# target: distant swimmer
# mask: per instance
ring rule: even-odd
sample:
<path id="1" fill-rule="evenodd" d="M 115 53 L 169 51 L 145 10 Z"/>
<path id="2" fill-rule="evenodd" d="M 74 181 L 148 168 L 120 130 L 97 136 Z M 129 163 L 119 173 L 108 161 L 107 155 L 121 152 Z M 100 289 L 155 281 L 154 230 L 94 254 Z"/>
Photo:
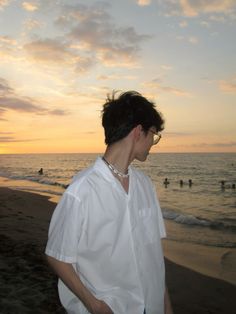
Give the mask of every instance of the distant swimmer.
<path id="1" fill-rule="evenodd" d="M 193 183 L 191 179 L 188 180 L 189 184 L 189 187 L 191 187 Z"/>
<path id="2" fill-rule="evenodd" d="M 43 168 L 41 168 L 38 172 L 39 175 L 43 175 Z"/>
<path id="3" fill-rule="evenodd" d="M 166 177 L 163 183 L 165 186 L 166 187 L 169 185 L 167 184 L 171 184 L 170 183 Z"/>
<path id="4" fill-rule="evenodd" d="M 184 182 L 183 182 L 182 178 L 179 182 L 180 186 L 182 187 Z"/>
<path id="5" fill-rule="evenodd" d="M 235 184 L 232 184 L 232 189 L 235 189 L 236 185 L 235 187 Z"/>
<path id="6" fill-rule="evenodd" d="M 225 190 L 225 181 L 223 179 L 221 182 L 220 180 L 221 186 L 222 191 L 224 188 Z"/>

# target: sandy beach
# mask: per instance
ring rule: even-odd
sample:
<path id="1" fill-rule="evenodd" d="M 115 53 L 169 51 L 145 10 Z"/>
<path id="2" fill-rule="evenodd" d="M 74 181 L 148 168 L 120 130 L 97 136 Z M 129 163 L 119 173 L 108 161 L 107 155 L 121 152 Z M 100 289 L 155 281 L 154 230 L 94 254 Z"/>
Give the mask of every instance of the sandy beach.
<path id="1" fill-rule="evenodd" d="M 0 312 L 4 314 L 46 313 L 64 313 L 59 301 L 56 288 L 57 280 L 45 261 L 44 256 L 44 250 L 47 239 L 47 234 L 50 218 L 55 207 L 55 203 L 49 200 L 49 197 L 32 193 L 1 187 L 0 192 L 0 226 L 1 243 L 0 250 L 1 254 L 0 261 Z M 194 248 L 169 241 L 164 241 L 164 250 L 166 258 L 167 283 L 174 308 L 174 314 L 190 314 L 217 313 L 234 314 L 236 307 L 236 293 L 235 278 L 233 272 L 227 273 L 227 266 L 234 262 L 235 250 L 217 250 Z M 193 252 L 199 250 L 198 259 L 194 258 Z"/>

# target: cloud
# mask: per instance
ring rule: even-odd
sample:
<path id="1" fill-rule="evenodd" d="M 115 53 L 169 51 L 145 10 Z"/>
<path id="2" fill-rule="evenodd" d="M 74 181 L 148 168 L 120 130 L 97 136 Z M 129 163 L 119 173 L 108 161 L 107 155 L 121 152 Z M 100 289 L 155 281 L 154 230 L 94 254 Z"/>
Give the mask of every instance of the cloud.
<path id="1" fill-rule="evenodd" d="M 28 11 L 32 12 L 38 10 L 38 4 L 34 2 L 24 2 L 23 1 L 22 6 L 26 11 Z"/>
<path id="2" fill-rule="evenodd" d="M 230 141 L 232 142 L 220 142 L 216 143 L 218 142 L 214 143 L 201 143 L 189 145 L 189 146 L 198 147 L 236 147 L 236 142 L 234 141 Z"/>
<path id="3" fill-rule="evenodd" d="M 12 132 L 0 132 L 0 135 L 5 134 L 15 134 Z"/>
<path id="4" fill-rule="evenodd" d="M 194 133 L 186 132 L 165 132 L 164 130 L 165 135 L 167 135 L 171 137 L 175 137 L 188 136 L 192 136 L 193 134 Z"/>
<path id="5" fill-rule="evenodd" d="M 59 109 L 55 109 L 51 110 L 43 107 L 39 105 L 33 100 L 29 98 L 16 96 L 17 97 L 1 96 L 0 97 L 0 108 L 4 110 L 4 109 L 17 111 L 19 112 L 23 112 L 39 114 L 47 115 L 45 114 L 51 115 L 55 115 L 59 116 L 66 115 L 67 111 Z"/>
<path id="6" fill-rule="evenodd" d="M 227 20 L 226 19 L 224 16 L 215 15 L 211 15 L 209 18 L 209 20 L 223 23 Z"/>
<path id="7" fill-rule="evenodd" d="M 58 68 L 64 66 L 66 70 L 72 71 L 77 74 L 83 74 L 97 64 L 101 64 L 110 67 L 133 67 L 137 66 L 137 61 L 143 43 L 152 37 L 151 36 L 137 33 L 133 27 L 129 26 L 119 26 L 114 23 L 114 20 L 108 11 L 110 4 L 103 2 L 96 2 L 91 5 L 79 4 L 73 6 L 65 5 L 57 8 L 61 8 L 61 14 L 54 23 L 56 27 L 63 30 L 63 35 L 54 39 L 40 37 L 27 43 L 22 47 L 28 56 L 28 60 L 36 64 L 40 63 L 46 67 Z M 43 26 L 36 20 L 28 20 L 24 25 L 29 30 Z"/>
<path id="8" fill-rule="evenodd" d="M 224 13 L 226 14 L 233 11 L 236 7 L 235 0 L 213 0 L 209 1 L 195 0 L 180 0 L 179 3 L 181 10 L 184 15 L 189 17 L 198 16 L 199 14 L 206 13 Z"/>
<path id="9" fill-rule="evenodd" d="M 29 43 L 24 46 L 25 49 L 33 59 L 40 62 L 59 63 L 68 63 L 70 59 L 74 57 L 67 49 L 65 45 L 57 40 L 49 39 L 45 39 L 43 40 L 37 40 Z"/>
<path id="10" fill-rule="evenodd" d="M 137 79 L 137 77 L 130 75 L 123 75 L 111 74 L 109 75 L 101 75 L 97 76 L 97 79 L 102 81 L 111 80 L 133 80 Z"/>
<path id="11" fill-rule="evenodd" d="M 5 59 L 9 60 L 10 59 L 11 59 L 13 55 L 16 48 L 17 42 L 16 40 L 8 36 L 0 36 L 0 55 L 1 61 Z"/>
<path id="12" fill-rule="evenodd" d="M 0 143 L 6 142 L 10 142 L 14 141 L 14 138 L 12 137 L 0 136 Z"/>
<path id="13" fill-rule="evenodd" d="M 77 49 L 70 46 L 70 43 L 62 42 L 56 39 L 38 39 L 38 40 L 28 43 L 23 47 L 27 52 L 33 61 L 37 62 L 42 63 L 48 66 L 59 66 L 63 65 L 65 66 L 72 67 L 74 71 L 83 73 L 87 71 L 94 63 L 93 57 L 84 56 L 84 53 L 78 53 Z"/>
<path id="14" fill-rule="evenodd" d="M 151 37 L 148 35 L 138 34 L 133 27 L 118 26 L 114 24 L 113 19 L 107 11 L 108 4 L 106 4 L 100 2 L 89 6 L 83 5 L 69 6 L 65 6 L 63 10 L 63 15 L 56 22 L 57 25 L 68 29 L 68 33 L 64 36 L 69 40 L 81 51 L 83 51 L 97 62 L 101 62 L 108 66 L 127 66 L 134 65 L 139 52 L 141 49 L 141 44 Z"/>
<path id="15" fill-rule="evenodd" d="M 173 67 L 169 65 L 163 64 L 162 66 L 161 64 L 161 69 L 166 70 L 164 71 L 169 71 L 173 69 Z"/>
<path id="16" fill-rule="evenodd" d="M 0 136 L 0 143 L 5 143 L 20 142 L 29 142 L 37 140 L 40 140 L 38 139 L 15 139 L 15 137 L 11 136 Z"/>
<path id="17" fill-rule="evenodd" d="M 229 17 L 233 18 L 236 9 L 236 5 L 235 0 L 212 0 L 208 1 L 198 0 L 167 0 L 162 2 L 160 1 L 158 2 L 164 6 L 166 14 L 166 16 L 171 16 L 178 15 L 185 16 L 190 18 L 199 16 L 205 14 L 210 15 L 208 14 L 214 15 L 218 17 L 226 15 Z"/>
<path id="18" fill-rule="evenodd" d="M 12 45 L 16 45 L 17 41 L 16 43 L 16 40 L 8 36 L 0 36 L 0 43 L 2 43 Z"/>
<path id="19" fill-rule="evenodd" d="M 215 149 L 215 151 L 219 151 L 220 147 L 221 148 L 225 151 L 225 149 L 234 149 L 236 146 L 236 142 L 234 141 L 230 141 L 228 142 L 219 142 L 211 143 L 207 142 L 188 144 L 182 144 L 171 146 L 173 148 L 187 148 L 189 149 L 194 148 L 199 150 L 202 151 L 202 149 L 206 149 L 207 152 L 210 149 Z"/>
<path id="20" fill-rule="evenodd" d="M 144 83 L 145 86 L 148 87 L 155 89 L 158 89 L 156 90 L 164 92 L 166 93 L 173 94 L 180 97 L 190 97 L 191 95 L 191 94 L 183 90 L 173 87 L 168 86 L 164 86 L 159 78 L 155 79 L 152 80 L 152 81 Z"/>
<path id="21" fill-rule="evenodd" d="M 180 27 L 182 28 L 186 28 L 188 25 L 189 24 L 185 21 L 181 21 L 179 24 Z"/>
<path id="22" fill-rule="evenodd" d="M 194 37 L 195 36 L 191 36 L 190 35 L 189 40 L 190 43 L 195 45 L 198 44 L 198 38 Z"/>
<path id="23" fill-rule="evenodd" d="M 137 0 L 137 4 L 140 6 L 145 6 L 150 5 L 152 1 L 150 0 Z"/>
<path id="24" fill-rule="evenodd" d="M 37 29 L 41 27 L 42 27 L 42 23 L 37 20 L 33 19 L 29 19 L 24 22 L 24 27 L 29 31 L 34 30 L 32 29 Z"/>
<path id="25" fill-rule="evenodd" d="M 35 105 L 31 99 L 25 99 L 20 97 L 0 96 L 0 107 L 5 109 L 9 109 L 22 112 L 27 112 L 42 113 L 46 111 L 47 110 L 38 105 Z"/>
<path id="26" fill-rule="evenodd" d="M 227 81 L 223 80 L 219 82 L 219 89 L 224 92 L 227 93 L 229 93 L 236 94 L 236 78 L 234 79 L 230 80 L 232 81 Z"/>
<path id="27" fill-rule="evenodd" d="M 4 8 L 2 7 L 9 5 L 11 1 L 12 0 L 0 0 L 0 10 Z"/>
<path id="28" fill-rule="evenodd" d="M 1 117 L 4 115 L 6 111 L 7 110 L 0 108 L 0 119 L 1 121 L 5 121 L 7 120 Z"/>
<path id="29" fill-rule="evenodd" d="M 0 96 L 6 95 L 9 94 L 13 94 L 14 90 L 11 88 L 6 80 L 2 78 L 0 78 Z"/>
<path id="30" fill-rule="evenodd" d="M 11 87 L 5 79 L 1 78 L 0 79 L 0 116 L 2 116 L 9 110 L 13 110 L 18 112 L 22 112 L 49 115 L 59 115 L 57 116 L 65 115 L 68 113 L 67 112 L 63 110 L 59 109 L 48 109 L 40 105 L 33 99 L 16 94 L 15 90 Z"/>
<path id="31" fill-rule="evenodd" d="M 48 113 L 52 115 L 54 115 L 63 116 L 67 114 L 67 111 L 60 109 L 55 109 L 53 110 L 49 110 Z"/>
<path id="32" fill-rule="evenodd" d="M 199 42 L 198 38 L 194 36 L 185 37 L 183 36 L 176 36 L 176 40 L 181 41 L 185 41 L 193 45 L 197 45 Z"/>
<path id="33" fill-rule="evenodd" d="M 201 21 L 200 24 L 202 26 L 208 28 L 210 27 L 210 23 L 206 21 Z"/>

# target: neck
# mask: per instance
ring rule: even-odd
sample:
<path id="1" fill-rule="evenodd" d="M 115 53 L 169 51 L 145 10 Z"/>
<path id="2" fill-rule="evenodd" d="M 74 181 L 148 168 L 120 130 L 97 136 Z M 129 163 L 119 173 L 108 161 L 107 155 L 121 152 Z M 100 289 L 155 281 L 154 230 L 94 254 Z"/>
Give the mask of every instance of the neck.
<path id="1" fill-rule="evenodd" d="M 104 156 L 105 160 L 121 173 L 123 174 L 127 174 L 128 172 L 128 168 L 133 159 L 132 160 L 131 154 L 131 150 L 129 149 L 129 145 L 124 144 L 126 143 L 118 142 L 108 146 L 104 154 Z"/>
<path id="2" fill-rule="evenodd" d="M 127 172 L 128 173 L 123 173 L 120 171 L 113 165 L 106 160 L 104 156 L 102 158 L 104 162 L 105 162 L 108 167 L 113 173 L 115 175 L 122 179 L 127 178 L 129 177 L 129 173 Z"/>

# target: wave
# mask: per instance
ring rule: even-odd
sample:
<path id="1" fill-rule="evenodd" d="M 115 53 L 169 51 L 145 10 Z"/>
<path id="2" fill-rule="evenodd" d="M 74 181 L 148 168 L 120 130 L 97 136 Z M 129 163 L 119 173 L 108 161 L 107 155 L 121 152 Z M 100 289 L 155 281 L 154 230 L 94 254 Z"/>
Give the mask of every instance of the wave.
<path id="1" fill-rule="evenodd" d="M 235 220 L 232 220 L 232 223 L 228 222 L 216 221 L 212 221 L 191 215 L 180 213 L 175 212 L 170 210 L 164 210 L 163 213 L 163 217 L 168 220 L 172 220 L 176 222 L 177 223 L 188 225 L 195 226 L 209 227 L 213 229 L 227 229 L 231 231 L 236 231 Z"/>
<path id="2" fill-rule="evenodd" d="M 23 191 L 34 193 L 40 193 L 38 194 L 44 193 L 48 194 L 52 196 L 56 195 L 57 196 L 61 196 L 62 194 L 62 192 L 59 192 L 51 190 L 40 188 L 27 187 L 23 187 Z M 22 188 L 18 188 L 18 186 L 16 189 L 22 190 Z"/>
<path id="3" fill-rule="evenodd" d="M 228 219 L 224 218 L 220 220 L 215 220 L 213 221 L 192 215 L 181 213 L 179 213 L 169 209 L 165 209 L 167 210 L 163 210 L 163 217 L 168 220 L 172 220 L 180 224 L 192 226 L 196 226 L 207 227 L 213 229 L 222 230 L 226 230 L 236 232 L 236 223 L 235 219 Z M 69 184 L 50 179 L 45 176 L 15 175 L 3 173 L 0 172 L 0 176 L 16 180 L 25 180 L 29 181 L 36 182 L 44 186 L 45 186 L 45 189 L 41 187 L 40 191 L 58 195 L 62 194 L 64 190 L 68 187 Z M 58 187 L 61 189 L 59 190 L 46 190 L 46 185 L 47 187 L 51 186 Z"/>
<path id="4" fill-rule="evenodd" d="M 55 181 L 50 180 L 45 178 L 32 176 L 26 176 L 14 175 L 10 175 L 8 176 L 4 174 L 0 174 L 3 177 L 5 177 L 9 179 L 18 180 L 25 180 L 39 183 L 45 185 L 53 186 L 57 186 L 62 188 L 65 189 L 67 188 L 69 184 L 67 184 Z"/>

